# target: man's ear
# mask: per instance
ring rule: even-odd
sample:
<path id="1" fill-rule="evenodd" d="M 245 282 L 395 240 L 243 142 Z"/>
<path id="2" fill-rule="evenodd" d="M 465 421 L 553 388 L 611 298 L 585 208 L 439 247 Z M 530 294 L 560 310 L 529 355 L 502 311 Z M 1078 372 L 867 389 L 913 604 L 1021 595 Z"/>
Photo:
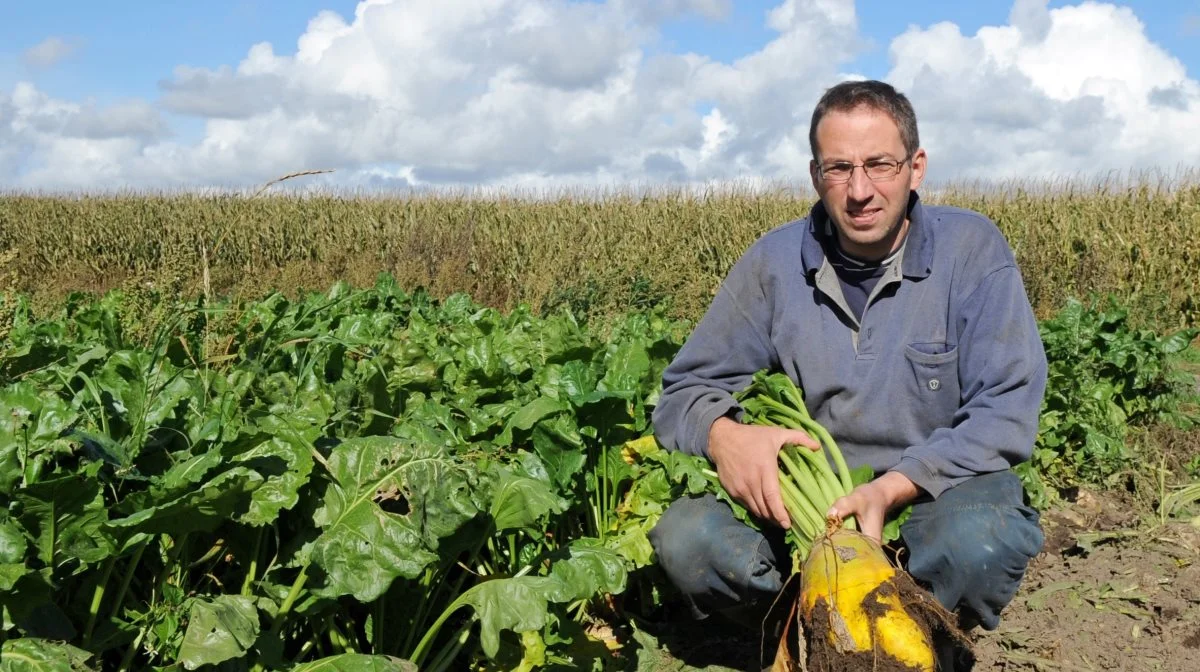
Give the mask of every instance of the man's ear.
<path id="1" fill-rule="evenodd" d="M 917 190 L 922 183 L 926 172 L 927 164 L 927 154 L 923 148 L 919 148 L 913 155 L 910 160 L 910 164 L 912 168 L 910 183 L 910 190 Z"/>
<path id="2" fill-rule="evenodd" d="M 813 160 L 810 160 L 809 166 L 810 176 L 814 190 L 819 190 L 818 184 L 819 180 L 818 165 L 814 158 Z"/>

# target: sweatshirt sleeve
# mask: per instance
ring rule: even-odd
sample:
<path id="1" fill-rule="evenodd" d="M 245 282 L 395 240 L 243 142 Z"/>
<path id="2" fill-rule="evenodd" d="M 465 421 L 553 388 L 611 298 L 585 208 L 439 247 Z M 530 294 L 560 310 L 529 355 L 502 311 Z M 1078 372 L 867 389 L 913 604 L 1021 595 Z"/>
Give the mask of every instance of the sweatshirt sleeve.
<path id="1" fill-rule="evenodd" d="M 893 470 L 902 473 L 935 498 L 950 487 L 979 474 L 1005 470 L 1030 458 L 1038 427 L 1040 410 L 1047 379 L 1047 363 L 1038 327 L 1016 266 L 1006 265 L 988 274 L 965 299 L 957 321 L 961 402 L 950 427 L 936 429 L 925 443 L 907 448 Z"/>
<path id="2" fill-rule="evenodd" d="M 740 409 L 732 394 L 748 385 L 755 371 L 773 366 L 778 360 L 768 332 L 773 310 L 767 285 L 760 245 L 755 245 L 734 265 L 705 314 L 663 375 L 663 391 L 653 412 L 652 420 L 656 436 L 665 448 L 708 457 L 708 433 L 713 422 L 730 412 L 739 413 Z"/>

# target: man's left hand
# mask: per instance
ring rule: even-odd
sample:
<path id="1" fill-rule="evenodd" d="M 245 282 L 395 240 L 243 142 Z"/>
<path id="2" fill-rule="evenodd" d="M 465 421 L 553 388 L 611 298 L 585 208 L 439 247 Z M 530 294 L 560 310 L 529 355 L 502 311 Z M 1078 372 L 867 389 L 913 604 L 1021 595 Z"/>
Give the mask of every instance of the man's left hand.
<path id="1" fill-rule="evenodd" d="M 920 489 L 907 477 L 897 472 L 888 472 L 874 480 L 856 487 L 851 493 L 836 500 L 826 515 L 842 519 L 854 514 L 861 532 L 881 543 L 883 525 L 887 514 L 893 509 L 907 504 L 919 495 Z"/>

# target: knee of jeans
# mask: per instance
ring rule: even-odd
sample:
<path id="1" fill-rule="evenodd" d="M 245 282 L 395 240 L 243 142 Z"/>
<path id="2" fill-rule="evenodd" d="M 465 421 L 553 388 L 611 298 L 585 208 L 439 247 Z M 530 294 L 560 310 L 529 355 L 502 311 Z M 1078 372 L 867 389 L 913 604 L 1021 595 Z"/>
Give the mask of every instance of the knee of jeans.
<path id="1" fill-rule="evenodd" d="M 983 592 L 995 592 L 997 598 L 1011 599 L 1030 561 L 1040 550 L 1045 539 L 1039 526 L 1019 510 L 1006 507 L 981 507 L 961 514 L 944 542 L 947 563 L 964 574 L 964 586 Z"/>
<path id="2" fill-rule="evenodd" d="M 650 532 L 649 537 L 659 564 L 676 583 L 690 575 L 711 565 L 710 558 L 714 551 L 712 503 L 703 498 L 684 498 L 673 502 Z"/>
<path id="3" fill-rule="evenodd" d="M 675 585 L 687 595 L 726 594 L 731 597 L 748 591 L 776 589 L 780 582 L 774 560 L 764 548 L 767 544 L 762 535 L 736 520 L 727 506 L 711 497 L 681 499 L 671 504 L 649 535 L 659 565 Z"/>
<path id="4" fill-rule="evenodd" d="M 967 524 L 981 531 L 976 536 L 978 544 L 965 547 L 965 559 L 980 567 L 1010 574 L 1022 574 L 1028 562 L 1040 552 L 1044 542 L 1043 532 L 1037 522 L 1036 513 L 1026 507 L 999 507 L 991 511 L 981 510 L 977 515 L 968 517 Z"/>
<path id="5" fill-rule="evenodd" d="M 913 538 L 919 542 L 910 547 L 909 571 L 913 576 L 931 583 L 939 598 L 948 602 L 947 607 L 953 609 L 960 600 L 970 604 L 985 625 L 993 627 L 996 615 L 1015 595 L 1029 562 L 1040 550 L 1043 544 L 1043 533 L 1038 525 L 1036 512 L 1022 506 L 969 505 L 942 512 L 937 522 L 923 527 Z"/>

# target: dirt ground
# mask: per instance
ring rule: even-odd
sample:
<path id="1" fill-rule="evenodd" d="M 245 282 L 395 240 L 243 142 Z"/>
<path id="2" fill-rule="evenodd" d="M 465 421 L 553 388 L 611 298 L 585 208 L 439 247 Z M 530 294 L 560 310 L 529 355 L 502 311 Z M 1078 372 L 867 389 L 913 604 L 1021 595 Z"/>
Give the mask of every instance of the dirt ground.
<path id="1" fill-rule="evenodd" d="M 1099 670 L 1188 672 L 1200 669 L 1200 520 L 1163 523 L 1137 516 L 1130 504 L 1112 496 L 1101 497 L 1084 492 L 1072 504 L 1046 512 L 1042 521 L 1048 538 L 1044 551 L 1032 563 L 1020 593 L 1006 610 L 999 630 L 975 634 L 977 660 L 976 671 Z"/>
<path id="2" fill-rule="evenodd" d="M 1154 512 L 1121 493 L 1082 493 L 1042 514 L 1046 543 L 1042 553 L 1031 563 L 1020 592 L 1002 615 L 1002 623 L 995 632 L 972 631 L 977 661 L 973 672 L 1091 672 L 1096 670 L 1189 672 L 1200 671 L 1200 520 L 1177 517 L 1163 524 Z M 640 672 L 727 672 L 762 669 L 757 638 L 727 624 L 703 622 L 635 634 L 640 645 L 635 668 Z"/>

